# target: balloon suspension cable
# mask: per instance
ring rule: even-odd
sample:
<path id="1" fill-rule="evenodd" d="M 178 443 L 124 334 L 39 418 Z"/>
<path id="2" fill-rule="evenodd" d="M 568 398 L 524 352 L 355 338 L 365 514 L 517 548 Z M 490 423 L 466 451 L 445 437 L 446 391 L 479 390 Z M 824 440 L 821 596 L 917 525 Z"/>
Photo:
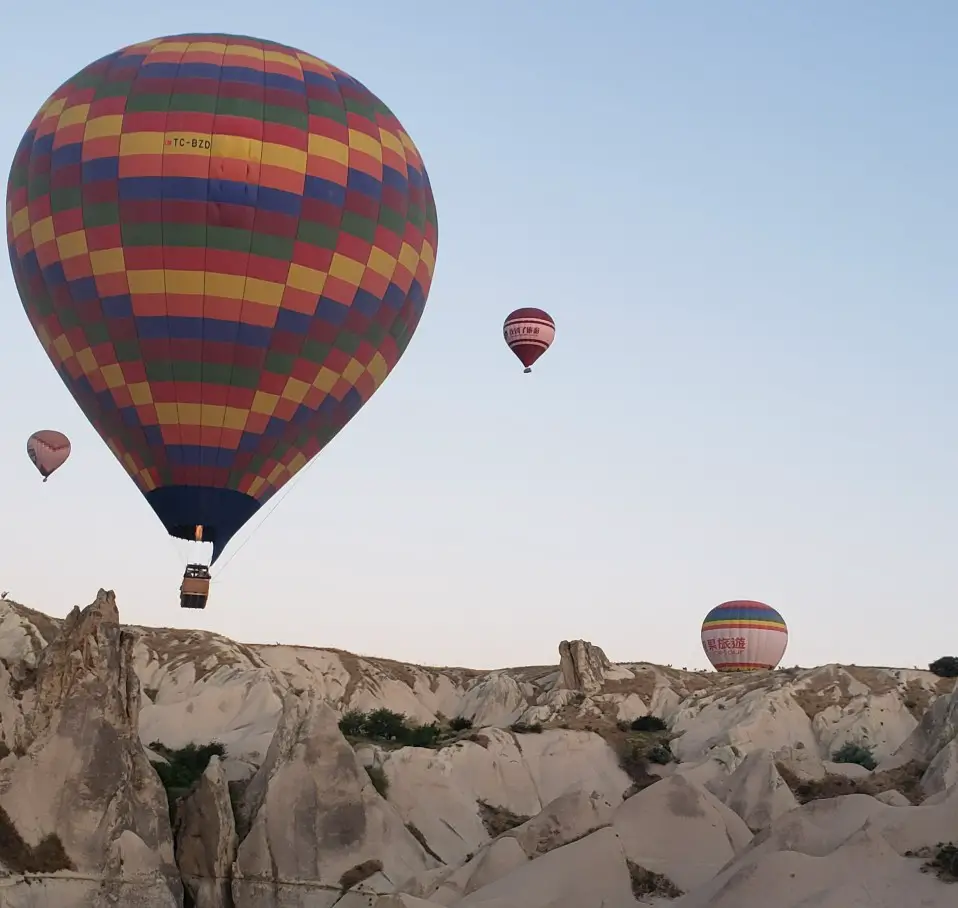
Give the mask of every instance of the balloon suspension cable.
<path id="1" fill-rule="evenodd" d="M 176 543 L 176 539 L 172 536 L 166 535 L 172 557 L 175 561 L 179 571 L 182 572 L 189 560 L 184 558 Z"/>
<path id="2" fill-rule="evenodd" d="M 287 483 L 278 496 L 271 502 L 271 506 L 259 523 L 255 525 L 243 542 L 234 550 L 212 578 L 211 583 L 216 583 L 220 578 L 233 559 L 258 532 L 275 511 L 286 496 L 301 478 L 318 462 L 319 458 L 314 457 Z"/>

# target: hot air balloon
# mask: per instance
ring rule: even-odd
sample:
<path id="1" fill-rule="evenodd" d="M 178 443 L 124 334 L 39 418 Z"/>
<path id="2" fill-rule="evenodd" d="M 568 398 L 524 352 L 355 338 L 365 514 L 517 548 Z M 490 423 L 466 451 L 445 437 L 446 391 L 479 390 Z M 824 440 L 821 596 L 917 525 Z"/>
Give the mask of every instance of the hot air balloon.
<path id="1" fill-rule="evenodd" d="M 8 241 L 15 280 L 30 323 L 67 387 L 172 537 L 213 543 L 212 565 L 237 531 L 338 433 L 380 386 L 405 351 L 424 311 L 437 253 L 437 215 L 430 183 L 417 148 L 392 112 L 359 81 L 332 65 L 294 48 L 252 38 L 214 34 L 165 37 L 126 47 L 91 64 L 56 90 L 40 109 L 17 148 L 6 193 Z M 209 574 L 204 564 L 184 576 L 191 605 L 205 605 Z"/>
<path id="2" fill-rule="evenodd" d="M 776 610 L 760 602 L 748 600 L 735 600 L 720 604 L 710 611 L 703 622 L 701 633 L 703 649 L 714 668 L 721 672 L 773 669 L 778 665 L 787 647 L 788 633 L 786 623 Z"/>
<path id="3" fill-rule="evenodd" d="M 41 430 L 34 433 L 28 438 L 26 448 L 28 456 L 42 476 L 44 482 L 67 460 L 71 452 L 71 444 L 67 436 L 56 430 Z"/>
<path id="4" fill-rule="evenodd" d="M 513 311 L 506 319 L 503 326 L 504 338 L 509 347 L 524 365 L 524 373 L 530 373 L 533 365 L 551 345 L 555 336 L 555 324 L 551 316 L 543 310 L 535 308 L 523 308 Z"/>

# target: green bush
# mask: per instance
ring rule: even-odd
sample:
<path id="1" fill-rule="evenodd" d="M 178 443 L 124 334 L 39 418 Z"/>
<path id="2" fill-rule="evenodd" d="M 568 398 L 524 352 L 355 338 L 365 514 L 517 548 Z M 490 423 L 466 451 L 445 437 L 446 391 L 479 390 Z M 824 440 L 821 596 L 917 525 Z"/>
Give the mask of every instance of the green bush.
<path id="1" fill-rule="evenodd" d="M 868 770 L 873 770 L 877 767 L 877 762 L 874 758 L 872 751 L 869 747 L 859 744 L 849 742 L 844 745 L 832 755 L 832 761 L 837 763 L 856 764 L 861 766 Z"/>
<path id="2" fill-rule="evenodd" d="M 191 743 L 180 749 L 168 748 L 158 742 L 150 743 L 150 749 L 166 758 L 167 763 L 157 761 L 153 763 L 166 788 L 190 788 L 204 773 L 212 756 L 225 757 L 226 751 L 224 746 L 218 742 L 214 741 L 204 745 Z"/>
<path id="3" fill-rule="evenodd" d="M 633 721 L 630 726 L 631 730 L 635 731 L 652 732 L 667 731 L 667 724 L 661 719 L 652 715 L 647 715 L 638 718 Z"/>
<path id="4" fill-rule="evenodd" d="M 953 678 L 958 677 L 958 657 L 954 656 L 943 656 L 929 664 L 929 671 L 942 678 Z"/>
<path id="5" fill-rule="evenodd" d="M 626 796 L 630 796 L 659 781 L 659 777 L 648 772 L 648 758 L 642 748 L 627 741 L 622 741 L 617 747 L 620 766 L 633 783 Z"/>
<path id="6" fill-rule="evenodd" d="M 926 866 L 937 871 L 938 875 L 944 879 L 952 881 L 958 880 L 958 846 L 954 843 L 939 843 L 936 847 L 934 856 Z"/>
<path id="7" fill-rule="evenodd" d="M 166 763 L 157 761 L 152 763 L 166 791 L 171 808 L 176 799 L 189 791 L 205 772 L 210 759 L 213 755 L 224 757 L 226 753 L 225 747 L 216 741 L 203 745 L 191 743 L 180 749 L 171 749 L 156 741 L 149 745 L 152 750 L 167 759 Z"/>
<path id="8" fill-rule="evenodd" d="M 362 737 L 366 729 L 366 714 L 358 710 L 353 709 L 348 711 L 343 715 L 338 724 L 341 732 L 346 736 L 353 737 Z"/>
<path id="9" fill-rule="evenodd" d="M 668 745 L 663 743 L 658 743 L 649 749 L 646 756 L 649 761 L 661 765 L 665 765 L 671 763 L 674 757 Z"/>
<path id="10" fill-rule="evenodd" d="M 443 733 L 437 722 L 421 725 L 409 723 L 405 715 L 381 707 L 368 713 L 352 710 L 345 713 L 338 723 L 341 731 L 346 737 L 407 746 L 430 747 L 438 745 Z"/>
<path id="11" fill-rule="evenodd" d="M 430 723 L 425 725 L 414 726 L 409 729 L 404 741 L 407 745 L 417 747 L 431 747 L 436 745 L 441 735 L 441 730 L 436 723 Z"/>
<path id="12" fill-rule="evenodd" d="M 410 730 L 405 715 L 384 708 L 380 708 L 370 712 L 366 715 L 364 727 L 365 737 L 387 741 L 393 741 L 403 743 Z"/>
<path id="13" fill-rule="evenodd" d="M 452 719 L 449 723 L 450 730 L 458 732 L 473 728 L 473 721 L 467 717 L 457 716 Z"/>

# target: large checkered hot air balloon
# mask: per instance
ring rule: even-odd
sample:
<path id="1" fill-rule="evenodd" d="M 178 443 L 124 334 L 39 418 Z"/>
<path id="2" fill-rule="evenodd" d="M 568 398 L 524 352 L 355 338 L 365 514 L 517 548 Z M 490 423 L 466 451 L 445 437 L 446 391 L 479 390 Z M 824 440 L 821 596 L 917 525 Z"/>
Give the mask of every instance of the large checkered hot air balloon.
<path id="1" fill-rule="evenodd" d="M 718 605 L 707 614 L 701 629 L 701 638 L 704 651 L 714 668 L 721 672 L 773 669 L 779 664 L 787 646 L 788 632 L 785 621 L 777 611 L 764 603 L 751 600 L 733 600 Z"/>
<path id="2" fill-rule="evenodd" d="M 15 280 L 30 322 L 65 384 L 173 537 L 211 542 L 214 562 L 234 534 L 335 436 L 380 386 L 406 349 L 424 311 L 437 253 L 437 215 L 428 176 L 414 143 L 390 110 L 355 78 L 309 54 L 271 42 L 227 35 L 183 35 L 138 43 L 96 61 L 63 84 L 41 107 L 16 150 L 7 190 L 8 243 Z M 204 566 L 194 566 L 194 580 L 210 577 Z"/>

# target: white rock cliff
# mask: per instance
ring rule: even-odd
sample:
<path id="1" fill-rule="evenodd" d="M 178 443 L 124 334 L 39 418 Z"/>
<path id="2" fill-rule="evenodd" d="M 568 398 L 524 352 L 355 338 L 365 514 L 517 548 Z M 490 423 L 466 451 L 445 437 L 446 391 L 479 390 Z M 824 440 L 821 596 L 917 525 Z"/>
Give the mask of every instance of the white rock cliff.
<path id="1" fill-rule="evenodd" d="M 922 671 L 833 665 L 735 676 L 682 671 L 646 663 L 614 664 L 588 641 L 562 641 L 557 666 L 480 671 L 421 667 L 308 647 L 243 645 L 207 632 L 120 626 L 113 593 L 100 591 L 94 604 L 61 620 L 0 600 L 0 904 L 5 908 L 95 908 L 100 905 L 183 906 L 202 908 L 612 908 L 669 904 L 681 908 L 765 908 L 773 891 L 778 908 L 953 907 L 958 893 L 946 843 L 958 843 L 958 698 L 954 682 Z M 405 715 L 406 726 L 427 725 L 417 746 L 339 727 L 342 716 L 384 709 Z M 862 746 L 879 764 L 875 770 L 831 759 L 846 744 Z M 224 751 L 181 777 L 184 765 L 213 741 Z M 151 762 L 162 764 L 175 821 L 171 827 L 167 792 Z"/>

